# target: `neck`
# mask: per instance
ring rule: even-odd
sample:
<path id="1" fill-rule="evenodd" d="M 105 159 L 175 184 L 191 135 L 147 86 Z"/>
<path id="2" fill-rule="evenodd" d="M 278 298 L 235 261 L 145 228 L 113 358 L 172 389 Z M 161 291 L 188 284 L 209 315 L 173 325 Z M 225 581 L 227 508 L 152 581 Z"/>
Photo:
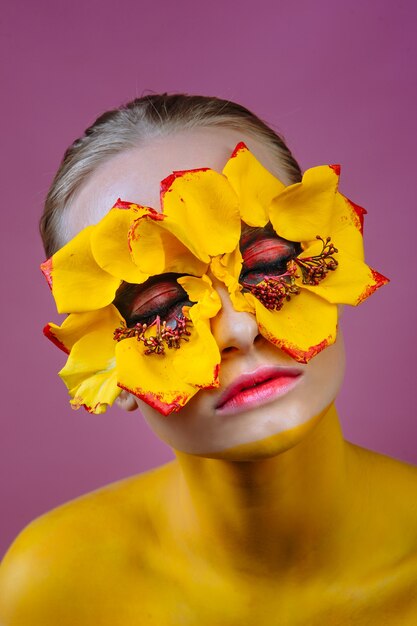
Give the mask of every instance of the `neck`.
<path id="1" fill-rule="evenodd" d="M 288 568 L 301 559 L 306 569 L 320 567 L 319 559 L 338 558 L 341 548 L 346 546 L 344 531 L 348 520 L 352 518 L 350 503 L 351 491 L 347 460 L 347 446 L 343 439 L 336 411 L 333 405 L 326 410 L 310 433 L 297 445 L 287 451 L 267 459 L 247 462 L 238 462 L 204 458 L 177 452 L 180 502 L 177 511 L 177 519 L 184 541 L 190 542 L 219 566 L 254 570 L 254 563 L 268 574 L 278 568 Z"/>

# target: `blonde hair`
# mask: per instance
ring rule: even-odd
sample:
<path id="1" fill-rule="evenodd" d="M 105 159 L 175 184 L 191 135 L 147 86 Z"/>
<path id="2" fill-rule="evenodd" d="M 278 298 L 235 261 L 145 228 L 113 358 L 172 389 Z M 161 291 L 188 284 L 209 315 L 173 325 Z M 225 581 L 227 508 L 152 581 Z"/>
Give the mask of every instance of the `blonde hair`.
<path id="1" fill-rule="evenodd" d="M 181 94 L 161 94 L 147 96 L 133 100 L 127 104 L 103 114 L 67 149 L 47 195 L 43 214 L 40 221 L 40 230 L 46 254 L 50 256 L 63 245 L 62 236 L 62 218 L 66 208 L 79 190 L 96 168 L 111 157 L 129 149 L 140 146 L 141 142 L 154 136 L 172 133 L 178 130 L 212 126 L 236 129 L 252 135 L 268 144 L 276 154 L 279 164 L 291 182 L 301 181 L 301 169 L 282 138 L 258 117 L 241 105 L 214 97 L 196 96 Z"/>

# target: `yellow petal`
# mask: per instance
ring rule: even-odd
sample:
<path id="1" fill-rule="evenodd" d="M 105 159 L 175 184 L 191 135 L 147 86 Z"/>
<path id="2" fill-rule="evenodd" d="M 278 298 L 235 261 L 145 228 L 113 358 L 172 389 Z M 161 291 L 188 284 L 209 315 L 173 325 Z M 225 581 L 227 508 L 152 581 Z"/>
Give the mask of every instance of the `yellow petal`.
<path id="1" fill-rule="evenodd" d="M 186 313 L 192 322 L 192 333 L 189 343 L 183 345 L 176 352 L 173 359 L 173 368 L 185 381 L 200 388 L 212 388 L 218 386 L 218 376 L 220 365 L 220 353 L 216 342 L 211 332 L 210 325 L 210 319 L 216 316 L 221 308 L 221 301 L 217 292 L 213 288 L 209 276 L 203 276 L 202 279 L 189 276 L 179 278 L 177 282 L 182 286 L 191 300 L 197 303 L 190 307 Z"/>
<path id="2" fill-rule="evenodd" d="M 333 205 L 338 183 L 338 171 L 335 166 L 319 166 L 310 169 L 305 172 L 301 183 L 297 183 L 287 187 L 281 194 L 272 200 L 270 211 L 270 220 L 275 231 L 278 235 L 291 241 L 299 242 L 312 240 L 318 235 L 325 237 L 330 234 Z"/>
<path id="3" fill-rule="evenodd" d="M 218 368 L 214 368 L 212 372 L 207 372 L 206 384 L 197 386 L 187 382 L 189 372 L 181 372 L 181 360 L 176 359 L 177 355 L 173 355 L 174 349 L 168 351 L 163 355 L 145 355 L 143 347 L 135 338 L 120 341 L 116 347 L 117 375 L 119 386 L 135 395 L 164 415 L 179 411 L 198 391 L 202 387 L 211 387 L 217 385 Z M 201 369 L 209 363 L 198 364 L 198 379 L 201 373 Z M 201 355 L 201 347 L 197 341 L 197 353 Z M 181 346 L 175 353 L 185 349 L 183 344 Z M 173 360 L 177 360 L 174 368 Z M 190 344 L 194 338 L 190 337 Z"/>
<path id="4" fill-rule="evenodd" d="M 133 224 L 129 234 L 129 242 L 135 264 L 144 272 L 151 276 L 168 272 L 190 274 L 200 276 L 206 272 L 207 264 L 196 258 L 185 245 L 180 242 L 174 235 L 164 228 L 164 222 L 158 222 L 148 218 L 139 219 Z"/>
<path id="5" fill-rule="evenodd" d="M 115 366 L 115 342 L 113 338 L 113 332 L 123 321 L 117 310 L 112 304 L 101 310 L 90 312 L 69 315 L 60 327 L 53 324 L 48 325 L 48 336 L 56 344 L 70 352 L 69 357 L 66 364 L 59 374 L 67 387 L 72 398 L 71 404 L 75 409 L 83 406 L 91 413 L 102 413 L 106 410 L 107 406 L 112 404 L 121 391 L 118 387 Z"/>
<path id="6" fill-rule="evenodd" d="M 216 342 L 211 332 L 209 320 L 201 319 L 194 322 L 191 331 L 190 342 L 183 342 L 178 350 L 173 350 L 172 361 L 173 373 L 177 374 L 177 378 L 197 388 L 213 388 L 219 385 L 218 376 L 220 365 L 220 353 Z M 191 307 L 190 312 L 195 308 Z"/>
<path id="7" fill-rule="evenodd" d="M 273 198 L 282 192 L 285 188 L 284 184 L 267 170 L 260 163 L 248 149 L 242 141 L 236 147 L 231 157 L 224 167 L 223 172 L 239 198 L 241 218 L 246 224 L 256 227 L 263 227 L 269 220 L 268 208 Z"/>
<path id="8" fill-rule="evenodd" d="M 240 288 L 239 281 L 243 261 L 239 246 L 237 246 L 233 252 L 218 256 L 213 258 L 211 262 L 210 268 L 214 276 L 225 284 L 232 291 L 236 289 L 236 283 Z"/>
<path id="9" fill-rule="evenodd" d="M 91 236 L 96 226 L 89 226 L 83 230 L 67 244 L 57 252 L 45 263 L 41 267 L 51 287 L 56 304 L 59 313 L 84 312 L 102 308 L 112 302 L 121 281 L 109 274 L 100 267 L 95 260 L 91 250 Z"/>
<path id="10" fill-rule="evenodd" d="M 241 227 L 237 196 L 224 176 L 212 170 L 207 169 L 181 172 L 175 172 L 161 183 L 161 196 L 163 207 L 163 212 L 166 217 L 162 226 L 176 236 L 194 255 L 205 263 L 209 263 L 210 257 L 232 251 L 236 246 L 239 240 Z"/>
<path id="11" fill-rule="evenodd" d="M 348 212 L 349 216 L 349 220 L 363 236 L 364 217 L 368 212 L 362 207 L 356 204 L 351 200 L 339 192 L 338 191 L 337 196 L 339 200 L 343 200 L 347 205 L 346 211 Z"/>
<path id="12" fill-rule="evenodd" d="M 97 414 L 101 414 L 105 412 L 110 405 L 111 407 L 121 391 L 117 384 L 117 379 L 115 365 L 115 359 L 109 364 L 107 369 L 96 373 L 93 377 L 86 379 L 68 392 L 73 397 L 70 403 L 72 408 L 76 410 L 82 407 L 86 409 L 89 413 Z M 63 370 L 59 375 L 64 378 Z"/>
<path id="13" fill-rule="evenodd" d="M 244 295 L 251 301 L 256 311 L 256 318 L 261 333 L 265 338 L 278 347 L 297 361 L 302 363 L 306 363 L 323 349 L 334 342 L 336 338 L 337 322 L 337 306 L 329 303 L 308 291 L 303 290 L 298 296 L 292 296 L 291 300 L 285 303 L 281 311 L 268 311 L 250 292 Z"/>
<path id="14" fill-rule="evenodd" d="M 212 286 L 212 282 L 208 276 L 205 275 L 200 278 L 189 276 L 180 277 L 177 281 L 183 288 L 186 292 L 191 302 L 197 303 L 189 308 L 189 315 L 193 323 L 202 320 L 207 320 L 215 316 L 221 308 L 221 302 L 219 296 Z"/>
<path id="15" fill-rule="evenodd" d="M 377 289 L 388 282 L 388 279 L 372 269 L 362 261 L 355 258 L 344 252 L 340 251 L 333 256 L 338 262 L 337 268 L 333 271 L 329 271 L 325 278 L 316 286 L 310 285 L 302 285 L 303 289 L 307 290 L 322 297 L 330 303 L 356 305 L 373 293 Z M 308 252 L 317 253 L 317 249 L 312 247 L 299 257 L 307 256 Z M 297 279 L 297 284 L 301 285 L 301 281 Z"/>
<path id="16" fill-rule="evenodd" d="M 211 272 L 217 279 L 224 283 L 228 290 L 233 306 L 237 311 L 254 313 L 253 308 L 243 295 L 242 291 L 242 287 L 239 281 L 242 265 L 242 255 L 238 246 L 233 252 L 213 258 L 210 265 Z"/>
<path id="17" fill-rule="evenodd" d="M 51 322 L 45 325 L 43 332 L 46 337 L 60 349 L 67 354 L 69 354 L 75 342 L 79 340 L 82 334 L 78 321 L 80 316 L 91 315 L 91 313 L 83 313 L 81 314 L 71 314 L 66 318 L 61 326 L 55 324 Z"/>
<path id="18" fill-rule="evenodd" d="M 363 227 L 363 215 L 367 212 L 352 202 L 341 194 L 337 193 L 335 197 L 330 235 L 335 247 L 346 252 L 360 260 L 364 261 L 364 255 L 362 231 Z"/>
<path id="19" fill-rule="evenodd" d="M 372 276 L 372 280 L 367 284 L 358 299 L 357 304 L 360 304 L 364 300 L 374 293 L 377 289 L 391 281 L 389 279 L 372 268 L 369 268 L 370 272 Z"/>
<path id="20" fill-rule="evenodd" d="M 132 223 L 142 215 L 151 214 L 159 217 L 158 213 L 152 209 L 119 201 L 96 226 L 91 235 L 91 247 L 93 255 L 98 264 L 111 275 L 126 282 L 139 284 L 147 280 L 150 276 L 139 269 L 133 261 L 129 247 L 128 234 Z"/>

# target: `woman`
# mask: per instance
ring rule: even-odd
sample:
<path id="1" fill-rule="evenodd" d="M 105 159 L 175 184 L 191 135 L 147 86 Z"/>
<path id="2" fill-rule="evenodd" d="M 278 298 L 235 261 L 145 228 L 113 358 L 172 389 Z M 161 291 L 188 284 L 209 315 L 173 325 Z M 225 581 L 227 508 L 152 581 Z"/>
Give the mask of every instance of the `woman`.
<path id="1" fill-rule="evenodd" d="M 9 551 L 1 570 L 0 615 L 2 626 L 69 624 L 229 625 L 236 624 L 414 624 L 417 618 L 416 469 L 344 442 L 333 403 L 344 373 L 344 352 L 340 329 L 336 332 L 338 302 L 357 304 L 387 280 L 362 262 L 360 230 L 363 211 L 337 193 L 337 167 L 313 168 L 303 176 L 286 146 L 268 127 L 241 106 L 215 99 L 166 95 L 143 98 L 103 116 L 69 149 L 49 193 L 42 228 L 47 254 L 53 260 L 42 265 L 60 311 L 71 313 L 61 327 L 49 323 L 45 334 L 71 355 L 60 374 L 69 388 L 73 406 L 100 413 L 115 400 L 128 410 L 139 407 L 155 433 L 175 450 L 176 461 L 152 472 L 122 481 L 55 509 L 26 528 Z"/>

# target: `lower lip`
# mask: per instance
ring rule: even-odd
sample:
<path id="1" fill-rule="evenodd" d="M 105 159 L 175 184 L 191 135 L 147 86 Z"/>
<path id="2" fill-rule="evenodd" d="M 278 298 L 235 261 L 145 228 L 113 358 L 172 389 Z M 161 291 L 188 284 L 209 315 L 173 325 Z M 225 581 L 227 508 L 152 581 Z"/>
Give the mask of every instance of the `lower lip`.
<path id="1" fill-rule="evenodd" d="M 216 414 L 227 415 L 234 414 L 269 403 L 273 400 L 284 395 L 294 388 L 297 383 L 300 379 L 301 375 L 295 376 L 283 376 L 270 379 L 262 383 L 250 388 L 244 389 L 231 398 L 224 404 L 216 410 Z"/>

